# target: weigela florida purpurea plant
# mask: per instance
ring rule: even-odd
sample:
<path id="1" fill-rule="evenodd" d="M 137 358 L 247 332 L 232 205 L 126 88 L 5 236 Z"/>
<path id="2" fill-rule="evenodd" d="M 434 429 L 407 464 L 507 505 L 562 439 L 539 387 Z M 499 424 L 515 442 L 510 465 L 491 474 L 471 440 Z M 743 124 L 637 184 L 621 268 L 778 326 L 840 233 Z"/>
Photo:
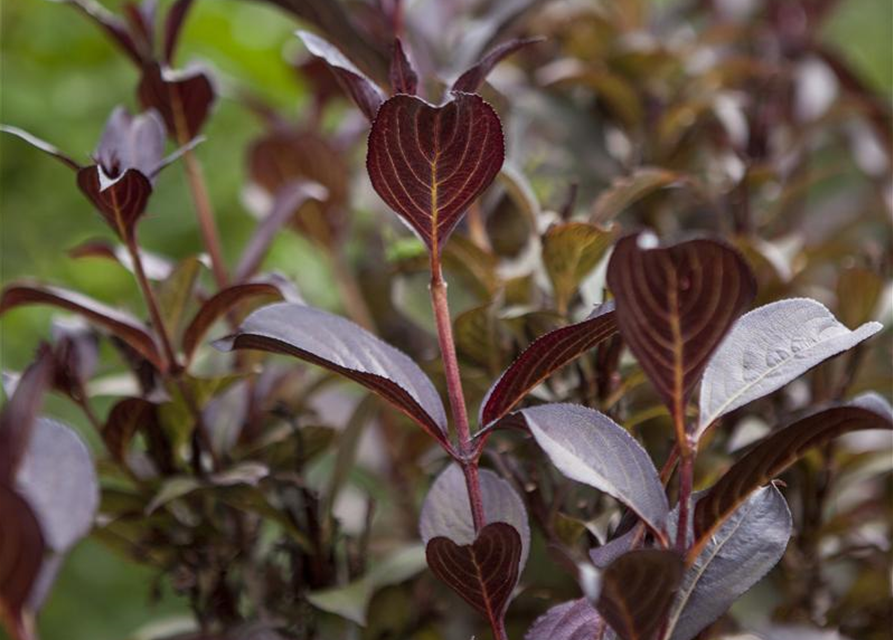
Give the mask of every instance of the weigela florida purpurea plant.
<path id="1" fill-rule="evenodd" d="M 150 323 L 74 291 L 24 280 L 4 288 L 0 311 L 41 303 L 72 312 L 83 321 L 60 320 L 23 375 L 10 378 L 0 432 L 0 606 L 5 627 L 16 640 L 37 638 L 36 617 L 68 550 L 87 533 L 157 570 L 191 601 L 197 632 L 180 638 L 440 637 L 443 592 L 400 590 L 373 608 L 369 602 L 428 569 L 474 611 L 497 640 L 700 638 L 784 557 L 796 527 L 822 525 L 790 510 L 780 475 L 818 454 L 830 465 L 838 437 L 855 431 L 892 430 L 890 406 L 876 393 L 850 394 L 867 340 L 883 329 L 870 317 L 881 287 L 859 284 L 863 312 L 841 321 L 819 301 L 799 296 L 764 297 L 760 284 L 780 289 L 778 249 L 759 239 L 750 190 L 773 160 L 766 130 L 790 125 L 758 111 L 744 141 L 737 127 L 695 149 L 746 158 L 751 163 L 733 187 L 697 181 L 698 161 L 669 105 L 648 107 L 664 119 L 646 136 L 639 103 L 656 100 L 634 60 L 613 51 L 599 74 L 587 69 L 587 55 L 602 59 L 572 38 L 592 16 L 567 16 L 567 55 L 539 69 L 542 86 L 596 88 L 601 120 L 629 173 L 599 194 L 588 219 L 573 219 L 576 187 L 559 214 L 549 217 L 506 151 L 513 143 L 498 112 L 509 108 L 486 80 L 500 61 L 553 46 L 539 38 L 497 39 L 518 16 L 492 11 L 490 38 L 470 30 L 462 44 L 485 53 L 447 84 L 440 81 L 446 38 L 399 2 L 379 5 L 367 30 L 335 3 L 276 2 L 325 34 L 298 33 L 315 62 L 301 63 L 316 95 L 312 113 L 293 123 L 246 91 L 240 95 L 267 127 L 246 154 L 259 221 L 234 269 L 226 267 L 195 147 L 216 95 L 207 70 L 173 71 L 173 56 L 191 1 L 178 0 L 168 9 L 159 53 L 155 3 L 125 4 L 123 19 L 86 0 L 73 0 L 137 66 L 140 115 L 116 107 L 87 166 L 21 129 L 3 128 L 76 170 L 76 184 L 121 242 L 95 241 L 76 247 L 71 255 L 114 260 L 135 275 Z M 203 257 L 173 263 L 142 248 L 136 234 L 161 168 L 183 158 L 214 282 L 202 284 Z M 350 319 L 313 307 L 283 275 L 261 272 L 273 238 L 287 226 L 309 237 L 328 258 Z M 355 271 L 342 248 L 351 226 L 347 157 L 367 131 L 365 170 L 373 191 L 421 243 L 384 249 L 381 233 L 366 231 L 367 262 Z M 685 187 L 695 201 L 715 207 L 718 192 L 733 215 L 734 241 L 707 234 L 662 241 L 650 228 L 665 228 L 649 198 L 669 187 Z M 377 544 L 376 499 L 360 500 L 360 525 L 351 527 L 337 507 L 353 483 L 362 434 L 375 428 L 388 482 L 376 486 L 387 504 L 388 545 Z M 103 337 L 115 347 L 135 385 L 101 417 L 91 401 Z M 105 448 L 96 460 L 73 429 L 40 413 L 44 396 L 51 389 L 68 397 L 97 429 Z M 425 273 L 436 342 L 395 303 L 397 283 Z M 712 451 L 754 406 L 771 428 L 720 464 Z M 341 89 L 369 123 L 326 132 L 322 116 Z M 576 597 L 560 603 L 565 588 L 546 587 L 550 608 L 529 597 L 542 584 L 555 585 L 542 569 L 546 553 L 576 587 Z M 447 299 L 447 275 L 472 289 L 480 304 L 453 318 Z M 781 390 L 812 375 L 810 401 L 786 409 Z M 782 14 L 769 20 L 770 35 L 806 49 Z M 368 391 L 359 401 L 332 389 L 338 375 Z M 665 427 L 671 447 L 638 429 L 650 420 Z M 434 467 L 439 472 L 418 506 L 415 485 Z M 398 628 L 378 621 L 381 606 L 400 610 Z M 644 161 L 666 167 L 636 167 L 627 147 L 639 149 Z M 821 363 L 850 351 L 844 371 Z M 604 35 L 616 26 L 601 15 L 593 22 Z M 546 32 L 562 21 L 557 11 L 544 16 Z M 413 65 L 406 36 L 418 47 L 421 65 Z M 317 365 L 308 369 L 266 351 Z M 166 137 L 180 147 L 165 158 Z M 654 56 L 658 71 L 673 62 Z M 388 32 L 388 55 L 377 45 Z M 523 571 L 535 555 L 539 568 Z"/>

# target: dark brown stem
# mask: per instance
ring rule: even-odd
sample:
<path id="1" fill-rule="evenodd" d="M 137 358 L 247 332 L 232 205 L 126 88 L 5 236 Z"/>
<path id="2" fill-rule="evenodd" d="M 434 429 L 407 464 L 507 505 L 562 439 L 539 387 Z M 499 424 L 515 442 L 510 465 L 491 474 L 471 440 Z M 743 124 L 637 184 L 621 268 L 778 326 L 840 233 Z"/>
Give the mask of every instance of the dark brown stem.
<path id="1" fill-rule="evenodd" d="M 475 531 L 480 531 L 486 524 L 477 467 L 478 459 L 473 453 L 474 451 L 454 342 L 447 295 L 447 285 L 443 278 L 439 256 L 431 254 L 431 280 L 430 289 L 433 308 L 453 419 L 456 425 L 458 440 L 458 460 L 464 472 L 468 491 Z"/>
<path id="2" fill-rule="evenodd" d="M 693 468 L 694 456 L 690 448 L 687 454 L 684 453 L 681 458 L 679 480 L 679 518 L 677 526 L 676 546 L 677 550 L 681 555 L 685 555 L 688 545 L 688 535 L 687 537 L 689 506 L 693 483 Z"/>
<path id="3" fill-rule="evenodd" d="M 222 288 L 227 285 L 228 279 L 213 211 L 200 163 L 190 148 L 184 154 L 186 173 L 193 199 L 204 245 L 211 259 L 212 270 L 218 287 Z"/>

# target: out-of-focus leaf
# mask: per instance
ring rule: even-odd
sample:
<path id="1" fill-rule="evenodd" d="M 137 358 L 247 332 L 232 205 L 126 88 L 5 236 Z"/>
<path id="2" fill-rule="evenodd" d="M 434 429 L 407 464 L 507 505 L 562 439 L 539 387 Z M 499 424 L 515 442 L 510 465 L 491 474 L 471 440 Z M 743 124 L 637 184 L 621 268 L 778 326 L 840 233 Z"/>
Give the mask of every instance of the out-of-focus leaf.
<path id="1" fill-rule="evenodd" d="M 4 125 L 0 125 L 0 132 L 7 133 L 15 136 L 41 151 L 55 158 L 66 166 L 75 171 L 79 171 L 82 166 L 66 154 L 53 145 L 17 127 Z"/>
<path id="2" fill-rule="evenodd" d="M 521 171 L 509 163 L 505 163 L 498 175 L 499 181 L 505 189 L 507 194 L 520 210 L 525 214 L 529 221 L 533 223 L 540 218 L 541 206 L 531 184 Z"/>
<path id="3" fill-rule="evenodd" d="M 746 263 L 736 250 L 720 241 L 697 239 L 661 248 L 650 232 L 625 236 L 616 245 L 608 266 L 607 283 L 615 297 L 617 321 L 621 334 L 673 416 L 679 446 L 688 447 L 685 408 L 691 394 L 711 356 L 733 324 L 750 303 L 756 292 L 756 284 Z"/>
<path id="4" fill-rule="evenodd" d="M 131 316 L 79 293 L 52 286 L 21 284 L 9 285 L 3 292 L 0 298 L 0 314 L 17 307 L 34 304 L 44 304 L 61 308 L 77 313 L 102 327 L 125 342 L 160 370 L 165 370 L 164 362 L 154 338 L 143 324 Z"/>
<path id="5" fill-rule="evenodd" d="M 402 43 L 398 37 L 394 43 L 389 76 L 392 93 L 397 94 L 417 95 L 418 77 L 404 50 Z"/>
<path id="6" fill-rule="evenodd" d="M 245 320 L 237 333 L 215 343 L 221 350 L 244 349 L 257 349 L 275 353 L 288 354 L 334 371 L 359 383 L 386 399 L 425 429 L 429 434 L 442 443 L 446 443 L 446 416 L 439 394 L 425 374 L 409 357 L 348 320 L 320 310 L 294 303 L 280 303 L 257 310 Z"/>
<path id="7" fill-rule="evenodd" d="M 190 257 L 180 262 L 168 278 L 163 281 L 158 288 L 157 294 L 159 309 L 168 334 L 172 336 L 178 336 L 184 312 L 191 299 L 202 265 L 197 257 Z"/>
<path id="8" fill-rule="evenodd" d="M 494 358 L 499 358 L 499 349 L 503 342 L 492 305 L 483 305 L 468 310 L 458 315 L 454 321 L 454 337 L 457 350 L 461 356 L 482 367 L 489 369 L 494 362 Z"/>
<path id="9" fill-rule="evenodd" d="M 132 258 L 126 247 L 120 244 L 115 244 L 103 239 L 97 239 L 84 242 L 69 250 L 69 255 L 73 258 L 82 258 L 86 257 L 101 258 L 115 261 L 128 271 L 134 274 L 134 267 Z M 167 259 L 157 254 L 140 249 L 139 254 L 146 277 L 151 280 L 160 281 L 169 277 L 173 270 L 173 264 Z"/>
<path id="10" fill-rule="evenodd" d="M 482 301 L 489 302 L 499 287 L 498 266 L 498 258 L 491 253 L 477 246 L 469 238 L 459 235 L 452 237 L 443 251 L 443 265 L 447 271 L 461 278 L 465 284 L 477 294 Z M 427 270 L 427 260 L 423 251 L 420 262 Z"/>
<path id="11" fill-rule="evenodd" d="M 617 331 L 613 301 L 597 307 L 584 321 L 554 330 L 538 338 L 516 359 L 489 390 L 482 404 L 479 420 L 482 426 L 487 426 L 505 415 L 532 389 L 550 375 Z"/>
<path id="12" fill-rule="evenodd" d="M 72 429 L 58 422 L 42 417 L 36 423 L 16 475 L 16 489 L 29 503 L 39 521 L 46 545 L 57 553 L 66 551 L 90 531 L 99 503 L 99 491 L 97 475 L 92 458 L 86 446 Z"/>
<path id="13" fill-rule="evenodd" d="M 346 57 L 337 46 L 314 34 L 304 31 L 298 31 L 297 34 L 311 54 L 322 59 L 327 63 L 334 73 L 342 87 L 370 122 L 374 121 L 384 98 L 381 89 Z"/>
<path id="14" fill-rule="evenodd" d="M 798 298 L 774 302 L 749 312 L 739 319 L 712 358 L 704 373 L 700 396 L 699 435 L 723 415 L 784 386 L 824 360 L 851 348 L 883 329 L 878 322 L 868 322 L 852 331 L 836 320 L 828 309 L 814 300 Z"/>
<path id="15" fill-rule="evenodd" d="M 544 38 L 525 38 L 521 39 L 514 39 L 499 45 L 488 52 L 480 61 L 460 75 L 452 85 L 451 90 L 469 93 L 474 93 L 478 91 L 494 67 L 505 58 L 523 47 L 540 42 Z"/>
<path id="16" fill-rule="evenodd" d="M 124 462 L 130 443 L 139 429 L 151 423 L 157 427 L 156 408 L 153 404 L 141 398 L 125 398 L 114 405 L 108 415 L 102 433 L 102 438 L 113 457 L 120 462 Z"/>
<path id="17" fill-rule="evenodd" d="M 88 382 L 95 372 L 98 361 L 98 342 L 97 335 L 86 321 L 80 318 L 55 318 L 52 324 L 54 387 L 78 401 L 83 399 Z"/>
<path id="18" fill-rule="evenodd" d="M 49 349 L 43 348 L 39 353 L 36 360 L 25 370 L 8 400 L 0 413 L 0 483 L 11 483 L 29 445 L 29 441 L 43 403 L 45 394 L 51 384 L 53 363 L 52 354 Z"/>
<path id="19" fill-rule="evenodd" d="M 483 527 L 472 544 L 459 545 L 449 538 L 441 536 L 431 539 L 426 546 L 426 557 L 428 565 L 432 572 L 482 615 L 488 618 L 494 626 L 504 614 L 519 576 L 519 561 L 522 551 L 522 543 L 517 530 L 512 526 L 503 522 L 494 522 Z"/>
<path id="20" fill-rule="evenodd" d="M 347 480 L 355 462 L 360 439 L 370 421 L 374 419 L 378 411 L 378 407 L 375 396 L 367 396 L 358 403 L 346 425 L 339 435 L 332 475 L 326 489 L 325 498 L 326 505 L 330 510 L 334 505 L 337 497 Z"/>
<path id="21" fill-rule="evenodd" d="M 863 407 L 843 405 L 821 410 L 797 421 L 793 424 L 773 433 L 761 441 L 730 468 L 726 473 L 698 502 L 694 510 L 695 543 L 689 557 L 695 557 L 713 537 L 716 531 L 755 490 L 768 483 L 800 458 L 811 448 L 821 446 L 840 435 L 858 430 L 875 429 L 893 430 L 893 422 L 889 415 L 882 415 Z"/>
<path id="22" fill-rule="evenodd" d="M 561 314 L 566 312 L 568 304 L 580 283 L 597 265 L 613 242 L 619 229 L 616 225 L 602 227 L 582 222 L 570 222 L 551 226 L 543 237 L 542 259 L 552 284 L 556 299 L 556 306 Z"/>
<path id="23" fill-rule="evenodd" d="M 128 55 L 135 64 L 141 65 L 143 61 L 143 55 L 138 46 L 131 36 L 125 22 L 107 10 L 100 4 L 92 0 L 54 0 L 73 5 L 90 18 Z"/>
<path id="24" fill-rule="evenodd" d="M 612 496 L 630 508 L 654 531 L 661 535 L 669 508 L 663 486 L 647 452 L 625 430 L 603 414 L 580 405 L 566 404 L 548 404 L 521 410 L 520 413 L 537 442 L 557 468 L 567 477 L 591 486 Z"/>
<path id="25" fill-rule="evenodd" d="M 841 319 L 846 326 L 855 326 L 872 320 L 880 302 L 880 298 L 884 288 L 884 281 L 876 272 L 866 268 L 854 267 L 841 270 L 839 275 L 836 289 L 838 302 L 837 307 Z"/>
<path id="26" fill-rule="evenodd" d="M 202 486 L 202 482 L 198 478 L 185 476 L 167 478 L 159 490 L 145 508 L 145 514 L 150 515 L 161 507 L 198 489 Z"/>
<path id="27" fill-rule="evenodd" d="M 594 607 L 585 598 L 581 598 L 554 606 L 536 620 L 525 635 L 525 640 L 589 640 L 595 638 L 601 623 L 600 618 Z"/>
<path id="28" fill-rule="evenodd" d="M 602 574 L 602 586 L 596 608 L 622 640 L 647 640 L 653 637 L 674 599 L 683 571 L 683 560 L 672 550 L 644 549 L 625 554 L 609 565 Z"/>
<path id="29" fill-rule="evenodd" d="M 260 488 L 244 484 L 214 488 L 214 496 L 221 501 L 237 509 L 247 512 L 256 514 L 281 526 L 285 532 L 307 552 L 312 552 L 314 547 L 304 532 L 299 529 L 287 511 L 271 503 L 264 491 Z"/>
<path id="30" fill-rule="evenodd" d="M 472 516 L 464 475 L 459 465 L 454 463 L 447 467 L 435 481 L 425 499 L 420 516 L 420 535 L 426 544 L 438 536 L 448 538 L 459 545 L 470 545 L 475 538 Z M 479 479 L 486 523 L 501 522 L 508 523 L 517 531 L 521 545 L 518 572 L 522 571 L 526 563 L 530 545 L 530 532 L 524 503 L 508 482 L 485 468 L 479 471 Z"/>
<path id="31" fill-rule="evenodd" d="M 23 618 L 23 610 L 30 596 L 43 562 L 45 546 L 42 532 L 36 516 L 25 499 L 4 483 L 0 483 L 0 522 L 4 523 L 0 530 L 0 621 L 6 625 L 12 637 L 27 637 L 24 630 L 27 623 Z"/>
<path id="32" fill-rule="evenodd" d="M 792 518 L 785 499 L 775 486 L 769 485 L 753 494 L 718 528 L 702 551 L 686 569 L 669 618 L 667 633 L 671 640 L 689 640 L 724 613 L 738 598 L 760 580 L 780 559 L 784 553 L 791 534 Z M 672 514 L 668 520 L 671 536 L 676 535 L 673 529 L 677 519 Z"/>
<path id="33" fill-rule="evenodd" d="M 504 159 L 504 141 L 500 119 L 492 107 L 479 96 L 473 94 L 455 93 L 450 101 L 437 108 L 414 96 L 398 95 L 389 99 L 381 106 L 369 137 L 367 167 L 373 186 L 381 198 L 409 225 L 413 228 L 433 253 L 439 255 L 448 238 L 471 204 L 490 184 L 499 172 Z"/>
<path id="34" fill-rule="evenodd" d="M 187 15 L 193 3 L 193 0 L 177 0 L 170 7 L 166 16 L 164 26 L 163 57 L 165 63 L 172 66 L 174 56 L 179 40 L 181 31 Z"/>
<path id="35" fill-rule="evenodd" d="M 208 73 L 202 67 L 194 66 L 181 70 L 176 70 L 161 66 L 156 63 L 149 63 L 142 68 L 142 76 L 137 89 L 138 98 L 144 109 L 153 108 L 158 111 L 165 123 L 168 135 L 178 143 L 185 144 L 197 136 L 209 115 L 216 98 L 216 93 Z"/>
<path id="36" fill-rule="evenodd" d="M 609 541 L 598 547 L 590 549 L 589 554 L 590 559 L 597 568 L 602 569 L 606 567 L 622 555 L 632 550 L 633 545 L 638 537 L 638 533 L 634 528 L 624 534 Z M 671 535 L 667 536 L 672 539 Z"/>
<path id="37" fill-rule="evenodd" d="M 425 556 L 421 545 L 414 545 L 396 552 L 376 565 L 363 577 L 345 586 L 309 593 L 306 598 L 314 606 L 324 611 L 338 615 L 365 627 L 368 605 L 376 591 L 387 586 L 399 584 L 418 574 L 425 566 Z"/>
<path id="38" fill-rule="evenodd" d="M 640 168 L 631 175 L 618 178 L 602 193 L 593 205 L 590 214 L 590 220 L 594 223 L 605 223 L 611 221 L 626 208 L 658 190 L 681 182 L 683 178 L 677 173 L 659 168 Z"/>

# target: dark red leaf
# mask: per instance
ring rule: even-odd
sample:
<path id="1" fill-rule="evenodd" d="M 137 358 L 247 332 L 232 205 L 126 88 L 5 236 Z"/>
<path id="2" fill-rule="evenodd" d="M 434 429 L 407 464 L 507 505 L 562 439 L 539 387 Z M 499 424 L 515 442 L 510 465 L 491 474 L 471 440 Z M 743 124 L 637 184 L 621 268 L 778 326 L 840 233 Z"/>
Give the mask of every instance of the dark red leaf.
<path id="1" fill-rule="evenodd" d="M 163 60 L 168 65 L 172 65 L 173 58 L 178 44 L 182 27 L 189 10 L 194 0 L 177 0 L 170 8 L 165 19 L 163 54 Z"/>
<path id="2" fill-rule="evenodd" d="M 694 559 L 712 534 L 754 491 L 767 484 L 803 456 L 810 448 L 822 446 L 842 434 L 858 430 L 875 429 L 893 430 L 893 422 L 888 415 L 884 415 L 863 407 L 849 405 L 832 407 L 818 412 L 801 419 L 789 426 L 773 433 L 761 441 L 730 468 L 722 478 L 697 502 L 694 512 L 695 543 L 689 557 Z"/>
<path id="3" fill-rule="evenodd" d="M 132 1 L 125 2 L 122 7 L 124 17 L 129 27 L 129 33 L 136 43 L 141 55 L 142 59 L 147 60 L 152 58 L 154 54 L 155 24 L 157 0 L 146 0 L 139 5 Z"/>
<path id="4" fill-rule="evenodd" d="M 137 91 L 140 103 L 144 109 L 154 108 L 161 114 L 166 126 L 168 135 L 180 144 L 185 144 L 197 135 L 206 121 L 216 97 L 216 92 L 208 74 L 199 66 L 176 71 L 153 63 L 145 66 Z"/>
<path id="5" fill-rule="evenodd" d="M 598 306 L 584 321 L 554 330 L 539 337 L 511 364 L 491 388 L 483 401 L 479 419 L 481 426 L 487 426 L 502 417 L 516 406 L 528 392 L 553 373 L 612 335 L 617 331 L 613 301 Z"/>
<path id="6" fill-rule="evenodd" d="M 352 322 L 321 310 L 295 303 L 281 303 L 259 309 L 246 318 L 236 334 L 214 344 L 222 350 L 253 349 L 291 355 L 334 371 L 363 385 L 390 402 L 427 431 L 433 437 L 443 444 L 447 443 L 445 412 L 439 394 L 425 374 L 409 357 Z"/>
<path id="7" fill-rule="evenodd" d="M 391 63 L 389 75 L 390 84 L 392 93 L 397 94 L 401 94 L 416 95 L 418 86 L 418 77 L 404 50 L 402 43 L 398 37 L 394 43 Z"/>
<path id="8" fill-rule="evenodd" d="M 543 41 L 544 38 L 534 38 L 514 39 L 499 45 L 491 50 L 476 64 L 464 72 L 452 85 L 452 90 L 469 93 L 473 93 L 479 90 L 494 67 L 505 58 L 523 47 Z"/>
<path id="9" fill-rule="evenodd" d="M 252 298 L 270 298 L 274 300 L 283 300 L 282 288 L 271 282 L 254 282 L 229 286 L 219 291 L 202 305 L 184 332 L 182 343 L 184 354 L 188 362 L 192 356 L 200 341 L 215 322 L 241 303 Z"/>
<path id="10" fill-rule="evenodd" d="M 679 555 L 673 551 L 656 549 L 647 549 L 626 553 L 610 564 L 602 574 L 602 585 L 596 608 L 619 637 L 625 640 L 651 640 L 657 630 L 673 600 L 682 577 L 683 563 Z"/>
<path id="11" fill-rule="evenodd" d="M 82 315 L 121 339 L 160 370 L 164 369 L 163 361 L 154 338 L 147 328 L 134 317 L 81 294 L 60 288 L 46 285 L 12 284 L 4 290 L 0 299 L 0 314 L 16 307 L 35 304 L 45 304 L 69 310 Z"/>
<path id="12" fill-rule="evenodd" d="M 147 177 L 135 169 L 129 169 L 119 178 L 109 184 L 105 184 L 107 179 L 103 176 L 101 167 L 93 165 L 79 170 L 77 176 L 77 182 L 80 189 L 94 205 L 110 227 L 117 233 L 122 240 L 127 240 L 133 233 L 137 222 L 145 210 L 152 191 L 151 183 Z"/>
<path id="13" fill-rule="evenodd" d="M 135 434 L 149 423 L 157 424 L 156 405 L 140 398 L 125 398 L 114 405 L 108 415 L 102 433 L 102 437 L 108 450 L 118 462 L 124 462 L 131 441 Z"/>
<path id="14" fill-rule="evenodd" d="M 43 404 L 44 396 L 52 380 L 53 360 L 51 350 L 42 347 L 36 360 L 25 370 L 14 391 L 0 414 L 0 483 L 9 483 L 15 474 L 28 443 L 33 426 Z"/>
<path id="15" fill-rule="evenodd" d="M 296 33 L 311 54 L 324 60 L 330 67 L 344 90 L 368 119 L 372 122 L 375 118 L 384 98 L 381 89 L 361 71 L 334 45 L 317 35 L 304 31 Z"/>
<path id="16" fill-rule="evenodd" d="M 27 637 L 23 631 L 27 623 L 23 618 L 24 609 L 33 589 L 43 561 L 45 546 L 40 526 L 34 513 L 26 501 L 5 483 L 0 483 L 0 567 L 0 618 L 6 625 L 12 637 Z"/>
<path id="17" fill-rule="evenodd" d="M 608 266 L 607 282 L 616 300 L 617 324 L 624 339 L 675 418 L 680 446 L 686 446 L 686 435 L 683 431 L 685 406 L 709 359 L 737 318 L 746 310 L 756 293 L 756 283 L 745 261 L 735 249 L 719 241 L 698 239 L 666 247 L 658 247 L 654 235 L 642 233 L 626 236 L 617 243 Z"/>
<path id="18" fill-rule="evenodd" d="M 433 253 L 438 254 L 467 209 L 493 181 L 504 161 L 504 139 L 500 120 L 494 109 L 479 96 L 457 92 L 451 101 L 442 106 L 435 107 L 414 96 L 396 95 L 383 104 L 373 125 L 368 144 L 367 169 L 374 188 L 384 201 L 416 231 Z"/>
<path id="19" fill-rule="evenodd" d="M 426 547 L 426 558 L 431 571 L 481 614 L 494 622 L 500 621 L 503 617 L 518 579 L 519 560 L 522 548 L 520 536 L 513 526 L 502 522 L 495 522 L 484 527 L 478 534 L 473 544 L 460 546 L 444 536 L 430 539 Z"/>
<path id="20" fill-rule="evenodd" d="M 81 170 L 81 165 L 53 145 L 19 128 L 5 125 L 0 125 L 0 132 L 4 132 L 15 136 L 23 140 L 32 146 L 55 158 L 68 167 L 75 171 Z"/>
<path id="21" fill-rule="evenodd" d="M 83 399 L 85 387 L 95 370 L 98 359 L 98 342 L 96 334 L 85 321 L 78 319 L 61 319 L 54 322 L 52 329 L 53 338 L 54 386 L 77 401 Z"/>
<path id="22" fill-rule="evenodd" d="M 131 59 L 135 63 L 140 67 L 144 61 L 143 54 L 131 36 L 125 22 L 110 12 L 97 2 L 93 0 L 62 0 L 76 7 L 95 22 Z"/>

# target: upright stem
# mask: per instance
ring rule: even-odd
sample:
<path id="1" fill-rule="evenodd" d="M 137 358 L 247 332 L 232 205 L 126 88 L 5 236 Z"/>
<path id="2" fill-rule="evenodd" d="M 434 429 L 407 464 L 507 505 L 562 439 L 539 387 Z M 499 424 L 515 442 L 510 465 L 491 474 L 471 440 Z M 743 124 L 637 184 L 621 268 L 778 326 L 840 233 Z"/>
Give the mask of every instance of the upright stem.
<path id="1" fill-rule="evenodd" d="M 219 288 L 225 287 L 228 281 L 227 274 L 210 199 L 204 179 L 201 166 L 192 149 L 188 149 L 184 154 L 186 172 L 204 244 L 211 260 L 213 274 Z"/>
<path id="2" fill-rule="evenodd" d="M 679 518 L 677 526 L 676 549 L 682 556 L 687 552 L 688 540 L 687 531 L 688 533 L 689 505 L 692 491 L 693 481 L 693 469 L 694 453 L 690 447 L 687 451 L 683 451 L 680 464 L 679 489 Z"/>
<path id="3" fill-rule="evenodd" d="M 477 460 L 473 454 L 473 445 L 452 331 L 447 295 L 447 285 L 443 278 L 439 256 L 431 254 L 431 281 L 430 288 L 432 304 L 436 322 L 439 343 L 442 356 L 452 414 L 457 428 L 459 461 L 465 476 L 475 530 L 477 532 L 486 525 L 477 466 Z"/>

